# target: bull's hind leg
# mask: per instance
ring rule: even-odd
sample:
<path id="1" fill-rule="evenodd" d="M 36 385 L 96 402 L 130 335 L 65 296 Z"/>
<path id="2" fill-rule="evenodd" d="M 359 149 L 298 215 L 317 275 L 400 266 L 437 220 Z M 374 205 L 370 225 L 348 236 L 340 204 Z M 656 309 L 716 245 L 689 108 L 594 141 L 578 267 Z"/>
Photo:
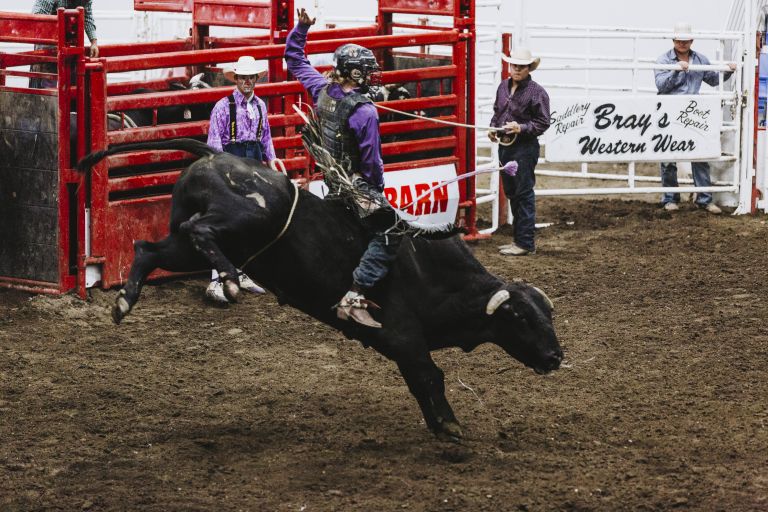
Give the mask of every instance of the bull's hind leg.
<path id="1" fill-rule="evenodd" d="M 173 233 L 166 238 L 158 242 L 136 241 L 134 245 L 134 258 L 127 281 L 119 293 L 112 311 L 113 320 L 118 324 L 131 310 L 138 300 L 143 285 L 148 275 L 157 268 L 175 272 L 192 271 L 210 268 L 210 264 L 198 253 L 194 249 L 186 236 L 177 233 Z"/>
<path id="2" fill-rule="evenodd" d="M 462 431 L 450 405 L 445 396 L 444 373 L 432 360 L 428 353 L 415 359 L 409 357 L 396 359 L 400 371 L 421 409 L 428 427 L 433 432 L 439 437 L 453 439 L 462 438 Z"/>
<path id="3" fill-rule="evenodd" d="M 239 291 L 239 283 L 236 266 L 223 254 L 216 241 L 217 234 L 228 228 L 237 231 L 237 226 L 230 225 L 232 221 L 214 213 L 209 213 L 204 215 L 196 214 L 179 226 L 180 231 L 188 235 L 198 253 L 205 257 L 217 271 L 222 282 L 224 294 L 230 302 L 236 302 Z"/>

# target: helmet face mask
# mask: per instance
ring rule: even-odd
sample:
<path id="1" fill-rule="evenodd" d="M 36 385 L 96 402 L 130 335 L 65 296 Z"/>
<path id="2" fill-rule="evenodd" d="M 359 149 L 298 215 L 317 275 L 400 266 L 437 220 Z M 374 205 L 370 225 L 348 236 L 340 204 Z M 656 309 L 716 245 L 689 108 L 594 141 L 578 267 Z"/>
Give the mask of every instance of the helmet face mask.
<path id="1" fill-rule="evenodd" d="M 338 48 L 334 53 L 335 68 L 338 75 L 343 78 L 350 79 L 358 85 L 363 93 L 367 92 L 370 85 L 377 85 L 381 83 L 381 75 L 379 67 L 373 52 L 366 48 L 355 44 L 347 44 Z"/>

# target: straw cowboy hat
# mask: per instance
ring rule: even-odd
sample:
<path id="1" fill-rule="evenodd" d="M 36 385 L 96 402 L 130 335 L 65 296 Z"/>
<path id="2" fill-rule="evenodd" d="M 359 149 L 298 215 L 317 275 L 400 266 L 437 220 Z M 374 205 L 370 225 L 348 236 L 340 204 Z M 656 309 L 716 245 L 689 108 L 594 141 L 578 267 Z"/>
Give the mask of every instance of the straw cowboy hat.
<path id="1" fill-rule="evenodd" d="M 223 68 L 223 74 L 230 82 L 236 82 L 235 75 L 256 75 L 266 71 L 266 66 L 261 62 L 257 62 L 252 56 L 241 56 L 234 65 L 225 65 Z"/>
<path id="2" fill-rule="evenodd" d="M 514 49 L 512 53 L 509 57 L 502 55 L 502 59 L 507 63 L 519 65 L 529 65 L 531 71 L 536 70 L 540 63 L 540 57 L 533 58 L 529 48 L 519 47 Z"/>
<path id="3" fill-rule="evenodd" d="M 693 40 L 693 32 L 691 24 L 686 22 L 680 22 L 676 23 L 673 29 L 673 40 L 686 41 Z"/>

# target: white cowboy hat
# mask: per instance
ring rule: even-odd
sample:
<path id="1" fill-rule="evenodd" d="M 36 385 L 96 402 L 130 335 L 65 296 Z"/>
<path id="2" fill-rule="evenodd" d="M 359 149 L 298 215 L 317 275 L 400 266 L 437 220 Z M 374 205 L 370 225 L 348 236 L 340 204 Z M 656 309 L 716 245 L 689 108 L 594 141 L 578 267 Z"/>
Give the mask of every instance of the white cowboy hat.
<path id="1" fill-rule="evenodd" d="M 686 41 L 693 40 L 692 27 L 690 23 L 684 22 L 676 23 L 673 29 L 673 40 Z"/>
<path id="2" fill-rule="evenodd" d="M 520 65 L 529 65 L 531 71 L 536 70 L 540 63 L 540 57 L 533 58 L 529 48 L 519 47 L 514 49 L 511 55 L 508 57 L 502 54 L 502 59 L 508 63 Z"/>
<path id="3" fill-rule="evenodd" d="M 266 67 L 264 63 L 260 61 L 257 62 L 252 56 L 241 56 L 234 65 L 225 65 L 222 70 L 225 77 L 231 82 L 235 82 L 235 75 L 256 75 L 266 71 Z"/>

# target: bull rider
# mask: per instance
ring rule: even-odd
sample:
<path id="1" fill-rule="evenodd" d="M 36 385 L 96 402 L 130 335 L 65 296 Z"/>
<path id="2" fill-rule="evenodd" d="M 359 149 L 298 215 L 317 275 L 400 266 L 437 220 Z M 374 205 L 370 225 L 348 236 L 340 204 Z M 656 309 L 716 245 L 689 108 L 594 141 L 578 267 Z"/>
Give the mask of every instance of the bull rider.
<path id="1" fill-rule="evenodd" d="M 379 76 L 380 69 L 372 51 L 356 44 L 344 44 L 334 51 L 334 69 L 327 79 L 311 65 L 304 51 L 309 29 L 316 21 L 303 8 L 298 10 L 298 23 L 288 36 L 284 55 L 288 69 L 312 97 L 322 132 L 322 145 L 352 178 L 354 187 L 366 194 L 383 197 L 384 184 L 378 112 L 366 93 Z M 369 327 L 380 328 L 381 324 L 372 317 L 367 309 L 370 304 L 363 294 L 386 276 L 398 250 L 400 237 L 375 233 L 352 275 L 353 280 L 350 289 L 340 300 L 336 307 L 337 316 L 343 320 L 351 320 Z"/>

